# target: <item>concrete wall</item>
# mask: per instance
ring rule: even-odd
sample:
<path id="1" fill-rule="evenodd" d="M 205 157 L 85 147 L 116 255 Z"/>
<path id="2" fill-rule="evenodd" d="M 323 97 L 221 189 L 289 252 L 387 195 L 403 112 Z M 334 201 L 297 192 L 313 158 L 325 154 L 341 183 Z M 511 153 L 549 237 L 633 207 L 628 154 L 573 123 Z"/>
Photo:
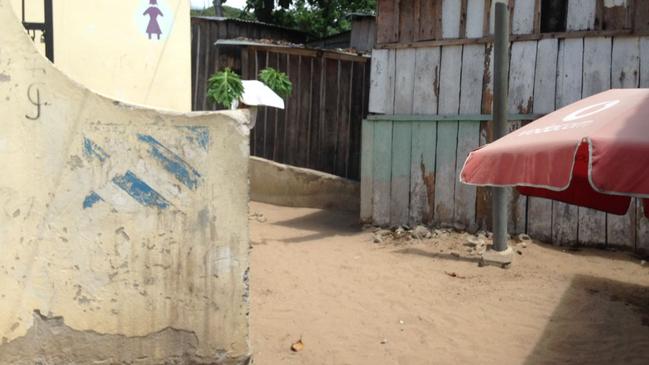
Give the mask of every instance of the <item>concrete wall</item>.
<path id="1" fill-rule="evenodd" d="M 149 40 L 147 32 L 150 16 L 142 14 L 150 7 L 149 0 L 57 0 L 53 2 L 55 63 L 58 68 L 94 91 L 126 102 L 172 110 L 191 111 L 191 57 L 189 0 L 156 0 L 163 15 L 156 17 L 162 33 L 159 41 L 156 34 Z M 43 0 L 26 0 L 26 21 L 43 21 Z M 21 15 L 21 0 L 10 0 L 17 15 Z M 42 44 L 37 42 L 39 50 L 43 50 Z"/>
<path id="2" fill-rule="evenodd" d="M 301 207 L 355 211 L 359 210 L 360 188 L 360 183 L 333 175 L 309 169 L 291 166 L 256 157 L 250 157 L 250 191 L 252 200 L 262 202 L 284 206 Z"/>
<path id="3" fill-rule="evenodd" d="M 247 224 L 249 127 L 248 111 L 181 114 L 162 113 L 121 104 L 95 94 L 67 78 L 36 52 L 6 0 L 0 0 L 0 166 L 0 289 L 0 364 L 90 364 L 94 363 L 183 364 L 239 364 L 248 362 L 248 228 Z"/>

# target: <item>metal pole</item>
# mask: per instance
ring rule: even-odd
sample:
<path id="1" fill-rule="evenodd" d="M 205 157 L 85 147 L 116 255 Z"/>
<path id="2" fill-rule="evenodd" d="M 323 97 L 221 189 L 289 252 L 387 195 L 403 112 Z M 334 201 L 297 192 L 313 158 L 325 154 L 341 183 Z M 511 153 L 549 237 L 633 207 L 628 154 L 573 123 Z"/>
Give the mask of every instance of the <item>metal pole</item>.
<path id="1" fill-rule="evenodd" d="M 494 87 L 493 110 L 493 129 L 494 139 L 498 139 L 504 136 L 507 132 L 507 120 L 509 57 L 509 16 L 508 6 L 505 2 L 498 1 L 495 5 L 495 27 L 494 58 Z M 498 251 L 503 251 L 507 249 L 507 223 L 508 219 L 507 206 L 507 188 L 495 187 L 492 191 L 493 241 L 493 250 Z"/>
<path id="2" fill-rule="evenodd" d="M 54 62 L 54 38 L 53 15 L 53 9 L 52 0 L 44 0 L 44 11 L 45 33 L 45 42 L 46 46 L 45 49 L 46 53 L 46 57 L 52 62 Z"/>

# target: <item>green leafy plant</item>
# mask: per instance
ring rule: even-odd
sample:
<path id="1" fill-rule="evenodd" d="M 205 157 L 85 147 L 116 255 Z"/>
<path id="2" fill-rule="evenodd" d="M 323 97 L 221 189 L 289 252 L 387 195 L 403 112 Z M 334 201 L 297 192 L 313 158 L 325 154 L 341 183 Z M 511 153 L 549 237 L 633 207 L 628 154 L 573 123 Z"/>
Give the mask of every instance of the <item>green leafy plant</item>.
<path id="1" fill-rule="evenodd" d="M 223 69 L 225 70 L 214 73 L 208 80 L 209 86 L 207 92 L 207 97 L 214 101 L 216 103 L 226 108 L 230 109 L 233 103 L 234 102 L 240 99 L 244 91 L 242 82 L 238 74 L 228 68 Z"/>
<path id="2" fill-rule="evenodd" d="M 284 98 L 288 97 L 292 91 L 292 84 L 288 77 L 285 73 L 278 71 L 270 67 L 269 67 L 262 70 L 259 75 L 259 79 L 271 89 L 280 96 Z"/>

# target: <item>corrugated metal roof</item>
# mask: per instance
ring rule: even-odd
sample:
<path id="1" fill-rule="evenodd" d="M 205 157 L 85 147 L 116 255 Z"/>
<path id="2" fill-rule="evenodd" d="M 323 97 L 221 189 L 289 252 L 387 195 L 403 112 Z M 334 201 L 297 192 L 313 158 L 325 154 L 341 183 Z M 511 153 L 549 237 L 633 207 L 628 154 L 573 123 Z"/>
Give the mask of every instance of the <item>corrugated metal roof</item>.
<path id="1" fill-rule="evenodd" d="M 221 22 L 234 22 L 238 23 L 258 25 L 268 27 L 296 32 L 301 33 L 306 35 L 307 33 L 303 31 L 296 29 L 259 21 L 236 18 L 227 17 L 205 16 L 192 16 L 192 20 L 194 18 L 208 21 Z"/>

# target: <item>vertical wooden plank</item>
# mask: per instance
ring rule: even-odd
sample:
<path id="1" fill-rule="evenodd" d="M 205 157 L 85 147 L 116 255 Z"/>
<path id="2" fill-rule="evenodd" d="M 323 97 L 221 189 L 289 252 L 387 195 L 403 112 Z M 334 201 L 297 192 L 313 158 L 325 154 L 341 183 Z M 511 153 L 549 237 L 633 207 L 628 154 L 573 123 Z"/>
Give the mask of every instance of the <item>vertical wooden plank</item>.
<path id="1" fill-rule="evenodd" d="M 309 160 L 308 167 L 317 170 L 320 168 L 321 152 L 321 134 L 322 130 L 321 125 L 321 120 L 323 116 L 324 104 L 324 62 L 324 57 L 321 55 L 312 59 L 313 74 L 312 74 L 313 88 L 312 86 L 311 108 L 309 142 Z"/>
<path id="2" fill-rule="evenodd" d="M 374 137 L 374 123 L 370 121 L 364 120 L 362 124 L 361 161 L 361 168 L 360 179 L 361 183 L 360 212 L 361 221 L 367 223 L 371 222 L 373 211 L 373 177 Z"/>
<path id="3" fill-rule="evenodd" d="M 443 46 L 441 52 L 440 88 L 439 103 L 439 114 L 458 114 L 459 110 L 460 92 L 460 85 L 458 81 L 461 77 L 462 55 L 463 46 Z"/>
<path id="4" fill-rule="evenodd" d="M 636 0 L 633 5 L 634 6 L 633 10 L 634 22 L 634 31 L 637 33 L 649 30 L 649 1 L 645 0 Z"/>
<path id="5" fill-rule="evenodd" d="M 483 79 L 485 49 L 485 45 L 465 45 L 463 50 L 461 83 L 460 114 L 477 114 L 481 113 L 482 89 L 474 86 L 481 84 Z M 459 228 L 470 231 L 477 231 L 476 216 L 476 187 L 460 183 L 457 177 L 455 183 L 455 197 L 454 224 Z M 479 146 L 480 124 L 475 121 L 460 121 L 458 125 L 457 154 L 455 171 L 459 172 L 462 168 L 468 154 Z"/>
<path id="6" fill-rule="evenodd" d="M 485 0 L 468 0 L 467 6 L 466 25 L 466 38 L 479 38 L 483 36 L 484 24 Z"/>
<path id="7" fill-rule="evenodd" d="M 281 163 L 285 163 L 286 129 L 286 110 L 282 110 L 276 109 L 275 127 L 274 134 L 275 135 L 273 153 L 273 160 Z M 277 63 L 277 69 L 282 72 L 288 73 L 288 59 L 287 55 L 276 52 L 270 54 L 270 58 L 275 58 Z"/>
<path id="8" fill-rule="evenodd" d="M 534 95 L 535 72 L 535 68 L 530 66 L 536 64 L 537 41 L 528 41 L 526 42 L 516 42 L 512 44 L 509 80 L 509 99 L 508 106 L 510 113 L 528 114 L 532 111 Z M 508 226 L 509 231 L 513 233 L 521 233 L 526 231 L 526 221 L 527 197 L 520 195 L 517 190 L 512 190 L 510 194 L 510 210 L 509 214 L 510 218 Z M 514 123 L 509 126 L 515 128 L 520 127 L 520 123 Z"/>
<path id="9" fill-rule="evenodd" d="M 482 87 L 482 103 L 481 110 L 483 114 L 491 114 L 493 103 L 493 59 L 494 55 L 493 44 L 487 44 L 486 47 L 484 61 Z M 491 196 L 491 188 L 487 187 L 477 187 L 476 192 L 476 223 L 479 228 L 485 230 L 491 230 L 492 219 Z M 479 145 L 484 145 L 490 141 L 493 135 L 492 121 L 484 121 L 480 123 Z"/>
<path id="10" fill-rule="evenodd" d="M 612 65 L 611 72 L 611 83 L 613 88 L 635 88 L 639 87 L 640 72 L 640 47 L 639 38 L 635 37 L 618 37 L 613 39 Z M 607 214 L 607 244 L 620 246 L 635 247 L 635 231 L 636 209 L 631 209 L 623 216 Z"/>
<path id="11" fill-rule="evenodd" d="M 411 122 L 394 122 L 393 125 L 391 170 L 392 169 L 390 197 L 390 224 L 394 226 L 407 224 L 409 217 L 409 204 L 411 157 Z"/>
<path id="12" fill-rule="evenodd" d="M 566 31 L 592 30 L 595 26 L 595 22 L 596 6 L 597 0 L 568 0 L 567 22 Z"/>
<path id="13" fill-rule="evenodd" d="M 442 37 L 446 39 L 447 38 L 458 38 L 460 34 L 461 0 L 442 0 Z"/>
<path id="14" fill-rule="evenodd" d="M 436 155 L 435 200 L 435 207 L 434 220 L 440 224 L 452 224 L 454 217 L 454 197 L 456 170 L 456 156 L 458 125 L 458 121 L 447 121 L 438 123 L 438 129 L 437 133 L 438 139 Z M 462 46 L 448 46 L 442 48 L 441 57 L 440 92 L 438 110 L 440 114 L 458 114 L 460 101 L 460 84 L 462 61 Z"/>
<path id="15" fill-rule="evenodd" d="M 360 157 L 361 135 L 361 124 L 364 116 L 366 68 L 367 64 L 364 62 L 354 62 L 353 67 L 352 92 L 350 102 L 350 128 L 348 164 L 348 169 L 347 178 L 354 180 L 358 180 L 360 176 Z"/>
<path id="16" fill-rule="evenodd" d="M 533 104 L 535 73 L 535 68 L 530 66 L 536 64 L 537 41 L 526 41 L 524 42 L 514 42 L 511 48 L 511 58 L 509 78 L 509 101 L 508 105 L 510 113 L 527 114 L 531 112 Z"/>
<path id="17" fill-rule="evenodd" d="M 377 20 L 377 42 L 380 44 L 397 42 L 399 39 L 399 2 L 391 0 L 378 0 L 377 5 L 378 9 Z"/>
<path id="18" fill-rule="evenodd" d="M 297 144 L 294 160 L 296 166 L 307 167 L 307 158 L 309 150 L 309 135 L 310 121 L 311 95 L 313 83 L 311 64 L 311 57 L 307 56 L 299 56 L 298 61 L 299 63 L 298 88 L 293 90 L 293 94 L 296 94 L 298 109 L 295 125 L 297 126 L 297 136 L 298 146 Z"/>
<path id="19" fill-rule="evenodd" d="M 338 111 L 336 121 L 331 121 L 337 123 L 337 134 L 335 135 L 336 151 L 334 165 L 335 175 L 343 177 L 347 176 L 347 163 L 349 155 L 349 138 L 350 122 L 349 117 L 350 107 L 351 91 L 352 67 L 353 63 L 350 61 L 339 61 L 340 73 L 338 96 Z"/>
<path id="20" fill-rule="evenodd" d="M 419 10 L 417 13 L 418 18 L 416 22 L 419 28 L 417 40 L 425 40 L 440 39 L 442 31 L 442 1 L 419 0 Z"/>
<path id="21" fill-rule="evenodd" d="M 409 222 L 411 226 L 421 223 L 428 224 L 432 223 L 435 193 L 435 160 L 437 123 L 432 122 L 413 123 L 412 130 L 411 173 L 410 198 L 410 216 Z M 415 56 L 415 69 L 413 114 L 437 114 L 437 103 L 439 88 L 440 47 L 433 48 L 417 48 Z"/>
<path id="22" fill-rule="evenodd" d="M 555 97 L 557 66 L 558 44 L 558 40 L 554 39 L 543 39 L 538 42 L 537 50 L 534 92 L 533 112 L 539 114 L 544 114 L 549 113 L 555 110 Z M 527 230 L 528 234 L 534 238 L 549 243 L 552 239 L 552 201 L 548 199 L 533 197 L 528 197 Z"/>
<path id="23" fill-rule="evenodd" d="M 339 98 L 340 72 L 339 61 L 335 59 L 325 58 L 325 79 L 324 114 L 321 138 L 322 170 L 333 174 L 335 173 L 336 148 L 336 143 L 338 131 L 338 126 L 337 122 L 339 105 Z"/>
<path id="24" fill-rule="evenodd" d="M 427 224 L 431 224 L 433 220 L 433 216 L 435 197 L 435 160 L 437 137 L 437 122 L 419 122 L 412 125 L 411 179 L 410 194 L 411 199 L 409 224 L 413 226 L 420 223 Z"/>
<path id="25" fill-rule="evenodd" d="M 433 48 L 417 48 L 415 56 L 413 106 L 413 114 L 425 114 L 432 115 L 437 114 L 439 88 L 440 46 Z"/>
<path id="26" fill-rule="evenodd" d="M 273 153 L 275 137 L 275 119 L 276 113 L 273 109 L 266 107 L 261 107 L 259 113 L 262 119 L 258 119 L 258 124 L 256 127 L 255 143 L 256 151 L 254 155 L 268 159 L 273 159 Z M 253 49 L 256 61 L 254 73 L 256 78 L 261 71 L 266 67 L 270 57 L 269 53 L 258 49 Z M 275 60 L 277 57 L 271 57 Z"/>
<path id="27" fill-rule="evenodd" d="M 415 77 L 415 50 L 414 48 L 407 48 L 405 49 L 398 49 L 396 52 L 396 77 L 394 103 L 394 110 L 395 114 L 412 114 L 413 110 L 413 97 Z"/>
<path id="28" fill-rule="evenodd" d="M 411 42 L 415 40 L 415 11 L 414 4 L 417 2 L 413 0 L 399 0 L 399 27 L 400 31 L 399 38 L 399 42 L 402 43 Z"/>
<path id="29" fill-rule="evenodd" d="M 296 91 L 292 92 L 286 99 L 285 130 L 285 146 L 284 150 L 286 163 L 295 166 L 299 166 L 297 162 L 300 142 L 299 137 L 300 122 L 299 117 L 300 107 L 299 96 L 305 92 L 301 89 L 300 70 L 301 65 L 299 56 L 286 53 L 287 63 L 288 75 Z"/>
<path id="30" fill-rule="evenodd" d="M 533 33 L 535 13 L 536 0 L 517 0 L 514 7 L 513 11 L 512 24 L 512 34 L 529 34 Z"/>
<path id="31" fill-rule="evenodd" d="M 411 122 L 395 122 L 393 128 L 392 153 L 392 167 L 390 223 L 394 225 L 408 224 L 409 210 L 411 139 Z M 396 55 L 395 114 L 412 114 L 413 108 L 414 75 L 415 65 L 415 49 L 398 49 Z"/>
<path id="32" fill-rule="evenodd" d="M 601 30 L 616 30 L 631 29 L 634 15 L 631 11 L 631 3 L 627 0 L 604 0 L 603 5 L 601 19 Z M 642 2 L 642 0 L 636 2 Z M 645 14 L 646 17 L 649 14 Z"/>
<path id="33" fill-rule="evenodd" d="M 559 41 L 559 47 L 557 72 L 556 107 L 560 108 L 581 99 L 582 77 L 583 49 L 583 39 L 575 38 L 577 39 L 567 39 Z M 577 242 L 578 227 L 578 207 L 559 202 L 553 202 L 553 230 L 552 234 L 553 242 L 560 245 L 569 244 L 573 244 Z"/>
<path id="34" fill-rule="evenodd" d="M 602 91 L 610 89 L 611 83 L 610 77 L 611 71 L 611 38 L 603 37 L 589 37 L 584 39 L 583 81 L 582 92 L 582 98 L 590 96 Z M 578 207 L 579 221 L 579 226 L 578 239 L 580 244 L 587 245 L 603 245 L 606 241 L 606 214 L 588 208 Z"/>
<path id="35" fill-rule="evenodd" d="M 392 122 L 388 121 L 378 121 L 374 123 L 374 138 L 373 145 L 374 149 L 373 158 L 373 186 L 372 190 L 373 196 L 373 223 L 379 225 L 385 225 L 389 224 L 390 218 L 390 200 L 391 178 L 391 164 L 392 158 L 391 154 L 392 146 Z"/>
<path id="36" fill-rule="evenodd" d="M 379 49 L 375 49 L 372 53 L 369 110 L 370 113 L 389 114 L 393 114 L 394 98 L 395 59 L 395 50 Z"/>
<path id="37" fill-rule="evenodd" d="M 642 37 L 639 39 L 640 51 L 640 88 L 649 88 L 649 37 Z M 646 2 L 649 3 L 649 1 Z"/>

